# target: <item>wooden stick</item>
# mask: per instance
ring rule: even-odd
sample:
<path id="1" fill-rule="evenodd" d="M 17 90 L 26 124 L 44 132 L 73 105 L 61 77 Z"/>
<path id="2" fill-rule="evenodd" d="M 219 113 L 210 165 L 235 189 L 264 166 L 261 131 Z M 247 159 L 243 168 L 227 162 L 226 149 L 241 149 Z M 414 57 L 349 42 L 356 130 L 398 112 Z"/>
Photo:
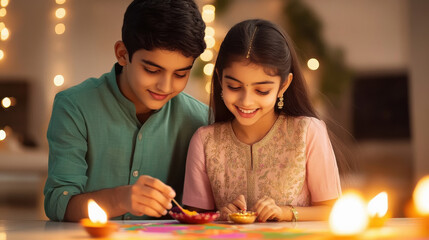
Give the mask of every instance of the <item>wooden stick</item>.
<path id="1" fill-rule="evenodd" d="M 175 199 L 172 199 L 172 200 L 177 206 L 177 208 L 178 206 L 180 210 L 185 214 L 187 214 L 184 210 L 177 202 Z"/>

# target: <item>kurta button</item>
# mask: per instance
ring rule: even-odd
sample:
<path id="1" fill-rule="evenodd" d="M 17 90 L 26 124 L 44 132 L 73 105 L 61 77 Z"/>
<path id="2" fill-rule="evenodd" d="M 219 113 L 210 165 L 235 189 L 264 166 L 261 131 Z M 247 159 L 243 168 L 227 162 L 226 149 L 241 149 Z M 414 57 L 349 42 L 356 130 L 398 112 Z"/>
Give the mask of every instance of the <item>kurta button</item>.
<path id="1" fill-rule="evenodd" d="M 133 175 L 134 177 L 138 177 L 139 173 L 137 170 L 135 171 L 133 171 Z"/>
<path id="2" fill-rule="evenodd" d="M 70 193 L 68 191 L 64 191 L 63 194 L 65 196 L 66 196 Z"/>
<path id="3" fill-rule="evenodd" d="M 138 139 L 141 140 L 142 138 L 142 134 L 140 132 L 138 135 Z"/>

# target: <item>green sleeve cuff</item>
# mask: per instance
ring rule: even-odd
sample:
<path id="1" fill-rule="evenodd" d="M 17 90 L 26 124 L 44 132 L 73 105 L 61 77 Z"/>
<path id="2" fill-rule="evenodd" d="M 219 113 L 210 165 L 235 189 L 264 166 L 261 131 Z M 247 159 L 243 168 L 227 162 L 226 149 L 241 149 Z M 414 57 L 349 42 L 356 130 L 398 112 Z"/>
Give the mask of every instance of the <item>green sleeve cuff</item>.
<path id="1" fill-rule="evenodd" d="M 75 195 L 80 194 L 79 188 L 72 186 L 65 186 L 58 188 L 52 189 L 45 191 L 45 212 L 48 218 L 53 221 L 63 221 L 64 217 L 67 207 L 69 201 L 71 197 Z"/>

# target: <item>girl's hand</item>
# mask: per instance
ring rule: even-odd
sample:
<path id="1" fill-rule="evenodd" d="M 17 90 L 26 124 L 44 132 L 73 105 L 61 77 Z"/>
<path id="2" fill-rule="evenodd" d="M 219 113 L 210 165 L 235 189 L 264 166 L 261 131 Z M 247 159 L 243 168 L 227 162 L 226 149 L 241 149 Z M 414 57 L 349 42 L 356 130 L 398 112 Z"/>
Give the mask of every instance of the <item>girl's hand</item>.
<path id="1" fill-rule="evenodd" d="M 246 211 L 247 206 L 246 201 L 244 195 L 239 195 L 233 202 L 228 204 L 220 209 L 220 220 L 227 220 L 229 215 L 229 214 L 241 211 Z"/>
<path id="2" fill-rule="evenodd" d="M 258 214 L 257 220 L 261 222 L 265 222 L 268 220 L 278 220 L 276 221 L 282 220 L 283 212 L 282 208 L 276 205 L 275 201 L 271 198 L 267 197 L 265 197 L 261 199 L 254 205 L 253 210 L 254 211 Z"/>

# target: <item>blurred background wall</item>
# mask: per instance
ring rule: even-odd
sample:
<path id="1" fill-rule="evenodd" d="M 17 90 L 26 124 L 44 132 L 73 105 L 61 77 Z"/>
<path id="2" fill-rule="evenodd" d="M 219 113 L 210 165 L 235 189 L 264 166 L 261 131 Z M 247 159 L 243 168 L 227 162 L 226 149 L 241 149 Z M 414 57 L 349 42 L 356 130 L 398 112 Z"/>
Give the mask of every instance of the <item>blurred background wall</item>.
<path id="1" fill-rule="evenodd" d="M 210 4 L 215 7 L 214 13 L 206 8 L 207 26 L 212 27 L 215 34 L 207 39 L 213 45 L 210 49 L 214 56 L 210 59 L 210 54 L 197 61 L 185 91 L 204 102 L 208 102 L 207 84 L 210 78 L 210 63 L 214 62 L 217 50 L 228 29 L 241 20 L 252 18 L 264 18 L 282 25 L 295 41 L 314 102 L 324 119 L 330 116 L 328 124 L 337 134 L 346 147 L 348 156 L 355 161 L 358 170 L 345 181 L 344 188 L 358 188 L 368 199 L 381 191 L 388 191 L 394 216 L 404 216 L 403 206 L 408 202 L 416 180 L 429 172 L 429 128 L 425 125 L 429 121 L 428 76 L 429 32 L 425 26 L 428 21 L 429 2 L 424 0 L 345 0 L 196 0 L 202 11 L 205 5 Z M 90 77 L 97 77 L 110 70 L 115 61 L 113 46 L 120 37 L 123 13 L 131 0 L 3 0 L 0 9 L 0 100 L 3 104 L 0 108 L 0 196 L 0 219 L 45 219 L 42 207 L 42 190 L 47 171 L 47 148 L 46 133 L 55 94 Z M 310 57 L 319 60 L 319 68 L 312 70 L 306 65 Z M 57 18 L 56 10 L 64 7 L 65 17 Z M 65 24 L 64 33 L 58 24 Z"/>

